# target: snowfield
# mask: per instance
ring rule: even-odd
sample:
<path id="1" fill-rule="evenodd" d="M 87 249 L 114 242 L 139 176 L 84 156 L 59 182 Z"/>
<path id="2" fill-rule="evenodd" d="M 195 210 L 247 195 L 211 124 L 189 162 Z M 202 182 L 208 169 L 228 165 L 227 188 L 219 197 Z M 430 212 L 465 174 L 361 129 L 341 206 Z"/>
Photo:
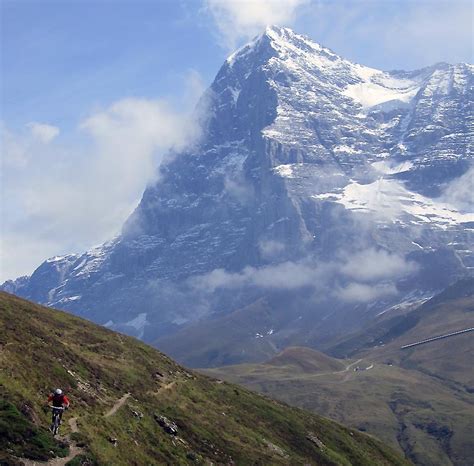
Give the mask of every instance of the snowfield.
<path id="1" fill-rule="evenodd" d="M 313 199 L 333 201 L 343 205 L 348 210 L 373 213 L 380 219 L 395 222 L 428 223 L 439 228 L 443 229 L 463 223 L 474 222 L 474 213 L 461 213 L 450 205 L 410 191 L 404 187 L 403 183 L 395 180 L 381 178 L 373 183 L 363 184 L 352 182 L 345 187 L 341 192 L 337 192 L 315 195 Z"/>

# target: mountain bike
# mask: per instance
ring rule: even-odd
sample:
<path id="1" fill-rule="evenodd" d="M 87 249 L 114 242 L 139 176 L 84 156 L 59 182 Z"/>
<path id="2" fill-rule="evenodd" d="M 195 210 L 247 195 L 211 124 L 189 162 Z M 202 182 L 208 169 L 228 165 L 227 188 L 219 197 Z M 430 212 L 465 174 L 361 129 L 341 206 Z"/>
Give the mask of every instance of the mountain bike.
<path id="1" fill-rule="evenodd" d="M 63 412 L 65 408 L 64 407 L 50 406 L 52 410 L 52 420 L 50 429 L 53 434 L 53 436 L 57 435 L 59 431 L 59 427 L 61 423 L 62 412 Z"/>

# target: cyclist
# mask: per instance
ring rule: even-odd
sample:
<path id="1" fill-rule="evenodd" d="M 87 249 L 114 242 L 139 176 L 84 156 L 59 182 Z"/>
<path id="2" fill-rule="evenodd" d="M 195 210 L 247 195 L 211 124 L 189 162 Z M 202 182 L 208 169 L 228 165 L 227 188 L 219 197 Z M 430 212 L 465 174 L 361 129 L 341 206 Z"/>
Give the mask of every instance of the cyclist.
<path id="1" fill-rule="evenodd" d="M 62 390 L 58 387 L 55 391 L 48 396 L 48 402 L 53 404 L 51 406 L 55 407 L 67 409 L 69 408 L 70 402 L 66 395 L 64 395 Z M 63 410 L 60 410 L 59 417 L 60 415 L 60 421 L 61 423 L 63 412 Z M 53 407 L 53 420 L 54 422 L 54 409 Z"/>

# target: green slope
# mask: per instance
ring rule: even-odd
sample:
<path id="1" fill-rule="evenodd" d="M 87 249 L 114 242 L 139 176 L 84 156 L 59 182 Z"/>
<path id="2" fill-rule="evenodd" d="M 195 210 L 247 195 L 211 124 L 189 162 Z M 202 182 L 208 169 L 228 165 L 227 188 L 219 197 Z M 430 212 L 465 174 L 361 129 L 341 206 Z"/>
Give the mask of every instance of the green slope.
<path id="1" fill-rule="evenodd" d="M 62 312 L 51 310 L 1 292 L 0 298 L 0 387 L 2 398 L 0 406 L 0 464 L 21 464 L 20 458 L 46 459 L 55 455 L 67 455 L 67 444 L 53 440 L 47 430 L 49 414 L 43 409 L 47 395 L 53 387 L 63 387 L 72 400 L 72 408 L 65 416 L 65 421 L 75 416 L 79 432 L 71 434 L 72 444 L 83 449 L 69 464 L 130 465 L 171 464 L 251 464 L 391 465 L 408 464 L 401 457 L 375 439 L 325 419 L 271 400 L 240 387 L 188 371 L 154 349 L 136 340 L 113 332 Z M 179 432 L 176 436 L 166 432 L 155 419 L 163 415 L 176 424 Z M 63 424 L 63 434 L 67 434 L 74 425 Z M 105 416 L 115 406 L 117 410 Z"/>
<path id="2" fill-rule="evenodd" d="M 293 353 L 292 363 L 276 366 L 269 364 L 246 364 L 225 367 L 205 372 L 272 396 L 286 402 L 326 416 L 362 431 L 369 432 L 402 451 L 415 463 L 423 465 L 460 465 L 471 466 L 474 462 L 474 373 L 474 333 L 461 335 L 404 350 L 399 349 L 402 345 L 474 325 L 474 304 L 471 281 L 462 281 L 410 313 L 396 318 L 387 317 L 364 333 L 354 335 L 348 341 L 340 343 L 337 348 L 349 352 L 351 359 L 333 359 L 334 367 L 343 364 L 348 370 L 318 370 L 321 363 L 320 353 L 299 350 Z M 315 371 L 302 371 L 296 361 L 300 353 L 304 367 L 311 367 L 311 355 L 313 355 Z M 289 360 L 284 352 L 278 359 Z"/>
<path id="3" fill-rule="evenodd" d="M 344 369 L 344 364 L 338 360 L 318 351 L 303 347 L 288 347 L 276 356 L 267 361 L 264 365 L 286 368 L 291 368 L 292 371 L 297 372 L 307 373 L 330 372 Z"/>

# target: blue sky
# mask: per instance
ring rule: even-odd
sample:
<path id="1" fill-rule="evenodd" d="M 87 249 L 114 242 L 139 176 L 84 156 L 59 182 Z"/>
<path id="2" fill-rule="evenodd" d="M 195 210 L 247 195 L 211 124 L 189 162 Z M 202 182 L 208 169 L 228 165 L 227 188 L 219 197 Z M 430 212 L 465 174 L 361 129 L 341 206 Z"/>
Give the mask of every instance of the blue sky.
<path id="1" fill-rule="evenodd" d="M 270 24 L 287 25 L 351 60 L 382 69 L 414 69 L 438 62 L 472 62 L 472 2 L 467 1 L 363 0 L 344 1 L 288 0 L 233 1 L 207 0 L 88 0 L 15 0 L 1 0 L 1 39 L 2 219 L 2 256 L 0 280 L 31 272 L 46 257 L 85 249 L 112 236 L 136 204 L 153 170 L 168 146 L 182 144 L 191 130 L 185 130 L 189 114 L 203 89 L 208 86 L 228 54 Z M 104 177 L 110 184 L 105 190 Z"/>
<path id="2" fill-rule="evenodd" d="M 199 14 L 198 3 L 193 2 L 187 7 L 177 1 L 137 1 L 133 2 L 91 1 L 31 1 L 3 2 L 3 86 L 4 118 L 14 125 L 33 120 L 56 122 L 65 125 L 73 125 L 96 105 L 103 105 L 125 96 L 154 97 L 179 95 L 189 69 L 199 70 L 205 80 L 210 81 L 224 54 L 208 28 L 202 27 L 192 19 Z"/>

